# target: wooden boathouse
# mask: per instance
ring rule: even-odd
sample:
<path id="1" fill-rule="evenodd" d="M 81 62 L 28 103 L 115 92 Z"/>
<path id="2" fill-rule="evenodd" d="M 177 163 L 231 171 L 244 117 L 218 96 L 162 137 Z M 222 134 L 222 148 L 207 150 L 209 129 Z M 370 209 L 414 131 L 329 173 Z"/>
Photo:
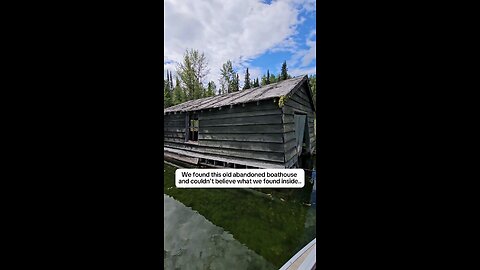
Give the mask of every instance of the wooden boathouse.
<path id="1" fill-rule="evenodd" d="M 164 109 L 164 157 L 168 160 L 175 160 L 201 166 L 236 168 L 292 168 L 298 166 L 300 156 L 306 154 L 314 154 L 316 142 L 314 129 L 315 107 L 307 76 L 301 76 L 260 87 L 243 90 L 237 92 L 189 101 Z"/>

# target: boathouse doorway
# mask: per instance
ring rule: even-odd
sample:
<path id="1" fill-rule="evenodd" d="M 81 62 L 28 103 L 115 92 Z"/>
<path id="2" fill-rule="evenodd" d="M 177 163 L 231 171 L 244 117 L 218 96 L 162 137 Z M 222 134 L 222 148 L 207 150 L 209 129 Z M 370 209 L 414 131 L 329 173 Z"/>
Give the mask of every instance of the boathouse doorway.
<path id="1" fill-rule="evenodd" d="M 301 156 L 309 153 L 310 146 L 309 143 L 310 142 L 309 135 L 308 122 L 308 118 L 306 114 L 302 113 L 295 112 L 294 115 L 295 130 L 293 131 L 295 132 L 296 144 L 298 163 L 298 166 L 302 166 L 302 164 L 299 164 L 301 161 Z"/>

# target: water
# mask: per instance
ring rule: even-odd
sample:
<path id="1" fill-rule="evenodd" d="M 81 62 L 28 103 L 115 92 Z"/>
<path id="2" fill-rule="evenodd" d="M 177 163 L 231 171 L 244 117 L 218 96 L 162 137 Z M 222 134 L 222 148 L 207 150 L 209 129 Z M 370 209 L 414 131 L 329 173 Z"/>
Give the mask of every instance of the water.
<path id="1" fill-rule="evenodd" d="M 239 189 L 176 189 L 174 182 L 174 176 L 175 168 L 165 163 L 164 182 L 164 200 L 165 204 L 164 215 L 164 263 L 165 269 L 278 269 L 292 256 L 315 237 L 316 216 L 314 207 L 309 206 L 312 187 L 309 181 L 304 189 L 272 189 L 259 191 Z"/>
<path id="2" fill-rule="evenodd" d="M 264 269 L 274 269 L 273 265 L 238 241 L 234 239 L 233 235 L 227 232 L 220 227 L 214 225 L 198 213 L 172 198 L 167 195 L 164 195 L 165 210 L 164 253 L 165 258 L 164 263 L 164 269 Z"/>

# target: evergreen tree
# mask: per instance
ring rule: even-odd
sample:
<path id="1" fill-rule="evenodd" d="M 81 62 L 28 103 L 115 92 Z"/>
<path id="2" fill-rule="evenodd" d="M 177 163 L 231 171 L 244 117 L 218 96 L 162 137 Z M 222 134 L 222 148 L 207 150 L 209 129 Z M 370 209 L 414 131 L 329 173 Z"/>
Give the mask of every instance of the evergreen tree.
<path id="1" fill-rule="evenodd" d="M 166 70 L 166 82 L 164 79 L 165 83 L 164 88 L 167 84 L 170 85 L 169 76 L 169 72 L 170 71 Z"/>
<path id="2" fill-rule="evenodd" d="M 206 93 L 206 97 L 210 97 L 215 95 L 216 91 L 216 86 L 214 82 L 212 81 L 211 80 L 208 84 L 207 90 Z"/>
<path id="3" fill-rule="evenodd" d="M 181 86 L 180 83 L 178 76 L 176 76 L 176 84 L 173 93 L 173 105 L 176 105 L 184 102 L 185 100 L 184 91 Z"/>
<path id="4" fill-rule="evenodd" d="M 266 75 L 263 75 L 261 79 L 261 86 L 263 86 L 267 85 L 267 79 Z"/>
<path id="5" fill-rule="evenodd" d="M 166 83 L 164 79 L 164 108 L 170 107 L 172 104 L 172 97 L 171 93 L 170 84 L 167 79 Z"/>
<path id="6" fill-rule="evenodd" d="M 258 77 L 257 76 L 255 83 L 254 82 L 254 87 L 259 87 L 260 86 Z"/>
<path id="7" fill-rule="evenodd" d="M 248 68 L 247 67 L 246 71 L 244 84 L 243 89 L 250 89 L 251 87 L 250 76 Z"/>
<path id="8" fill-rule="evenodd" d="M 235 91 L 236 92 L 240 91 L 239 90 L 239 76 L 237 72 L 236 76 Z"/>
<path id="9" fill-rule="evenodd" d="M 282 63 L 281 74 L 281 80 L 285 80 L 288 79 L 289 75 L 288 76 L 287 69 L 288 71 L 286 61 L 284 61 L 283 65 Z"/>
<path id="10" fill-rule="evenodd" d="M 174 89 L 173 84 L 172 76 L 172 72 L 170 70 L 170 89 L 174 90 L 172 89 Z"/>
<path id="11" fill-rule="evenodd" d="M 266 80 L 266 84 L 265 85 L 271 84 L 270 83 L 270 77 L 269 70 L 267 70 Z"/>
<path id="12" fill-rule="evenodd" d="M 270 83 L 274 83 L 277 82 L 277 79 L 275 75 L 274 74 L 270 74 L 270 77 L 269 81 Z"/>

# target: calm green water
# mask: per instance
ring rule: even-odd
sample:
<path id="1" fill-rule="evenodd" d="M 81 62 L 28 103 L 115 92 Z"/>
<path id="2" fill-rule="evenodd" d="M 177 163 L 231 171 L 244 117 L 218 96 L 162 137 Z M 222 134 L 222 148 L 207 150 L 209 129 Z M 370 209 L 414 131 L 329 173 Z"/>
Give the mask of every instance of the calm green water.
<path id="1" fill-rule="evenodd" d="M 316 237 L 315 227 L 316 219 L 315 209 L 305 204 L 309 203 L 312 186 L 308 183 L 303 189 L 273 189 L 258 191 L 242 189 L 176 189 L 174 179 L 175 167 L 165 164 L 164 181 L 164 200 L 165 204 L 164 227 L 164 265 L 166 269 L 278 269 L 292 256 L 306 244 Z"/>

